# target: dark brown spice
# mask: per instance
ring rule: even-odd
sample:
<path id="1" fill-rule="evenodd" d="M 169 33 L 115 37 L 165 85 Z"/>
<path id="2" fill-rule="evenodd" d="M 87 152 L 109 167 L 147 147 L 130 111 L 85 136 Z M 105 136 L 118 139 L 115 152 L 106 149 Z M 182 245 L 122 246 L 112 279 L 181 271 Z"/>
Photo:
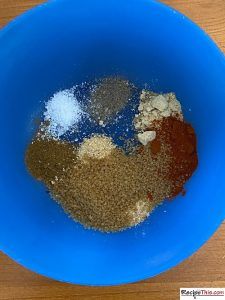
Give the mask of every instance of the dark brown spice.
<path id="1" fill-rule="evenodd" d="M 35 178 L 44 182 L 48 185 L 54 183 L 56 179 L 60 178 L 64 172 L 71 168 L 76 159 L 75 148 L 73 145 L 67 142 L 62 142 L 53 140 L 35 139 L 28 147 L 26 152 L 25 159 L 26 164 L 29 171 Z"/>
<path id="2" fill-rule="evenodd" d="M 149 191 L 147 194 L 147 197 L 149 201 L 153 201 L 153 198 L 151 193 Z"/>
<path id="3" fill-rule="evenodd" d="M 154 139 L 156 140 L 153 140 L 150 144 L 151 151 L 153 155 L 155 155 L 160 152 L 161 144 L 161 143 L 158 139 Z"/>

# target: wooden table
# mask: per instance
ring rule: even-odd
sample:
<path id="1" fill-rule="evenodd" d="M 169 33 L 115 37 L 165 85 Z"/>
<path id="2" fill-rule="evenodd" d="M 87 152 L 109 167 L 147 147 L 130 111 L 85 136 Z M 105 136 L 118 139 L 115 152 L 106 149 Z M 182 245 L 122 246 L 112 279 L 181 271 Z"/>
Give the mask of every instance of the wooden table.
<path id="1" fill-rule="evenodd" d="M 116 300 L 161 299 L 179 299 L 179 287 L 225 287 L 225 225 L 224 223 L 214 236 L 195 254 L 190 258 L 178 266 L 167 272 L 154 278 L 144 281 L 117 287 L 85 287 L 61 283 L 48 279 L 33 273 L 18 265 L 5 255 L 0 254 L 0 299 L 33 299 L 57 300 L 66 299 L 94 300 L 98 299 L 105 300 L 117 299 Z M 164 0 L 164 2 L 181 11 L 195 21 L 211 35 L 224 52 L 225 50 L 225 0 Z M 0 26 L 5 24 L 17 15 L 37 4 L 43 2 L 43 0 L 0 0 Z"/>

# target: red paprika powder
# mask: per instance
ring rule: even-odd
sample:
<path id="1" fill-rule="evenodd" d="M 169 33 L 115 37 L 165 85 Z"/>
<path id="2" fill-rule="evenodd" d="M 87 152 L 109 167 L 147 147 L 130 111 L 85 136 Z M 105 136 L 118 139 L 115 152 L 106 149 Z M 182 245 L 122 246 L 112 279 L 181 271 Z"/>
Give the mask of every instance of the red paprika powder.
<path id="1" fill-rule="evenodd" d="M 189 124 L 174 117 L 170 116 L 171 117 L 163 118 L 160 122 L 159 120 L 160 124 L 157 124 L 157 135 L 155 143 L 163 143 L 168 145 L 168 155 L 171 159 L 171 162 L 165 176 L 171 183 L 172 189 L 170 198 L 174 197 L 180 193 L 184 194 L 184 186 L 185 182 L 189 179 L 197 167 L 198 163 L 197 148 L 196 136 L 193 127 Z"/>

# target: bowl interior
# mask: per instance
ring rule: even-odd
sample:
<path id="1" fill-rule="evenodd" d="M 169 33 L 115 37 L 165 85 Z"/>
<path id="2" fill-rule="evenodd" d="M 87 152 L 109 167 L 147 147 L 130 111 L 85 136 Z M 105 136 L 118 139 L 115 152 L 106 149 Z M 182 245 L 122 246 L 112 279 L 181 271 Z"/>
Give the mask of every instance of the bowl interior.
<path id="1" fill-rule="evenodd" d="M 104 285 L 125 283 L 153 276 L 173 266 L 191 254 L 206 241 L 225 217 L 224 190 L 225 160 L 224 151 L 225 141 L 224 137 L 225 125 L 223 114 L 225 107 L 225 60 L 223 55 L 208 37 L 195 25 L 182 15 L 159 3 L 148 0 L 126 0 L 121 2 L 97 0 L 57 0 L 43 5 L 22 16 L 0 32 L 0 95 L 1 111 L 0 126 L 1 136 L 0 159 L 0 248 L 16 260 L 36 272 L 61 280 L 81 284 Z M 156 92 L 175 92 L 183 107 L 185 118 L 193 124 L 198 138 L 199 167 L 186 186 L 187 192 L 186 197 L 178 197 L 173 201 L 164 203 L 143 223 L 135 228 L 114 234 L 104 234 L 91 230 L 86 230 L 80 225 L 73 222 L 49 196 L 44 187 L 29 175 L 24 164 L 24 152 L 32 136 L 32 118 L 39 114 L 43 107 L 43 101 L 49 98 L 55 91 L 70 87 L 83 81 L 114 74 L 123 75 L 141 87 L 146 83 Z"/>

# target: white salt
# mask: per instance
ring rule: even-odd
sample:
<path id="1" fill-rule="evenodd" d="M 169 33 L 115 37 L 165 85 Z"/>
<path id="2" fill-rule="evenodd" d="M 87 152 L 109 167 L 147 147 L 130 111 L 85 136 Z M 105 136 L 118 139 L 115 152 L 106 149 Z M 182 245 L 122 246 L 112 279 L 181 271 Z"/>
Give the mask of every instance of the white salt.
<path id="1" fill-rule="evenodd" d="M 64 90 L 56 93 L 53 96 L 46 104 L 45 108 L 44 117 L 45 121 L 49 121 L 48 131 L 52 136 L 57 138 L 64 134 L 80 121 L 84 113 L 81 108 L 79 103 L 76 98 L 72 90 Z"/>

